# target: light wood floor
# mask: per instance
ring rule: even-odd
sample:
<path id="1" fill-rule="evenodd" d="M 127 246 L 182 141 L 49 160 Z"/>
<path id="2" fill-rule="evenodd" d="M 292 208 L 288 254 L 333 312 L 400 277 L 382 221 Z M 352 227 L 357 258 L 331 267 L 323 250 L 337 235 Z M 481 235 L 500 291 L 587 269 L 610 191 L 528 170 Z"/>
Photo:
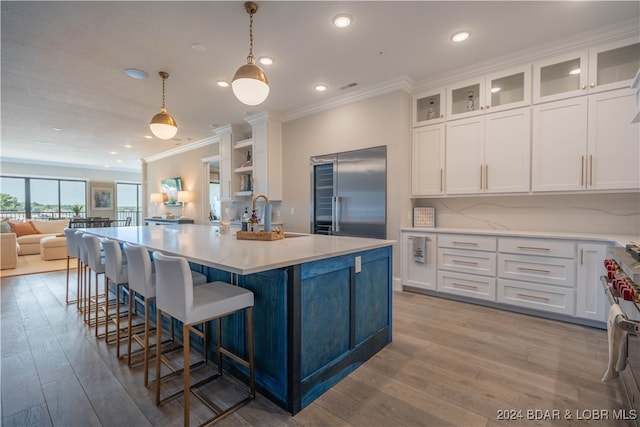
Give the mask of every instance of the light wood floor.
<path id="1" fill-rule="evenodd" d="M 261 395 L 218 425 L 257 426 L 386 426 L 584 425 L 585 421 L 575 422 L 576 415 L 596 410 L 625 408 L 623 393 L 620 383 L 603 384 L 600 380 L 605 370 L 608 355 L 605 331 L 409 293 L 395 292 L 394 296 L 393 342 L 366 363 L 293 418 Z M 2 426 L 177 426 L 182 424 L 181 398 L 157 409 L 152 392 L 143 386 L 142 367 L 129 369 L 125 362 L 116 360 L 114 347 L 95 340 L 93 332 L 84 325 L 74 306 L 64 304 L 65 271 L 2 279 L 1 289 L 1 391 Z M 560 411 L 562 420 L 534 420 L 527 417 L 527 410 Z M 504 410 L 523 411 L 521 420 L 498 420 L 498 413 Z M 627 422 L 599 420 L 590 425 L 630 426 Z M 563 420 L 567 410 L 574 419 L 574 423 Z M 201 415 L 196 408 L 192 420 L 195 424 Z"/>

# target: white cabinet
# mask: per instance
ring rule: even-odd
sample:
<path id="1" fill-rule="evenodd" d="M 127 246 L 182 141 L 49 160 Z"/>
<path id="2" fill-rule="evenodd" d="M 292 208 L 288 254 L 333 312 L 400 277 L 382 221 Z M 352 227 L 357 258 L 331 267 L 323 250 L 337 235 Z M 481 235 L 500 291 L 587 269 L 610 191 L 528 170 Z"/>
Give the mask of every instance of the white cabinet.
<path id="1" fill-rule="evenodd" d="M 529 65 L 511 69 L 505 70 L 489 75 L 458 83 L 447 89 L 447 120 L 469 117 L 492 111 L 498 111 L 530 105 L 531 70 Z"/>
<path id="2" fill-rule="evenodd" d="M 521 108 L 451 122 L 447 123 L 446 156 L 446 166 L 445 170 L 447 194 L 508 193 L 529 192 L 530 150 L 530 133 L 531 113 L 529 108 Z"/>
<path id="3" fill-rule="evenodd" d="M 432 290 L 436 290 L 436 274 L 437 238 L 435 234 L 403 232 L 402 237 L 402 245 L 403 275 L 402 285 L 414 288 Z M 424 239 L 424 260 L 416 259 L 416 251 L 420 251 L 422 247 L 420 239 Z"/>
<path id="4" fill-rule="evenodd" d="M 253 196 L 253 183 L 254 179 L 253 174 L 253 139 L 249 138 L 235 142 L 232 146 L 232 160 L 231 160 L 233 172 L 232 181 L 232 187 L 234 199 Z"/>
<path id="5" fill-rule="evenodd" d="M 633 114 L 633 92 L 629 89 L 622 89 L 534 106 L 533 112 L 532 161 L 532 188 L 533 192 L 635 189 L 640 188 L 640 174 L 638 166 L 640 155 L 640 125 L 631 121 Z"/>
<path id="6" fill-rule="evenodd" d="M 588 142 L 587 146 L 588 166 L 587 188 L 595 190 L 609 190 L 636 189 L 640 188 L 640 123 L 632 123 L 634 115 L 634 92 L 629 89 L 610 91 L 588 96 Z"/>
<path id="7" fill-rule="evenodd" d="M 538 239 L 512 238 L 499 238 L 497 302 L 528 308 L 573 316 L 575 314 L 576 276 L 575 243 L 568 241 L 550 241 Z"/>
<path id="8" fill-rule="evenodd" d="M 270 200 L 282 200 L 283 193 L 282 174 L 282 139 L 281 120 L 272 113 L 264 113 L 246 120 L 252 125 L 253 143 L 253 194 L 265 194 Z"/>
<path id="9" fill-rule="evenodd" d="M 606 296 L 602 289 L 600 278 L 605 273 L 603 263 L 606 256 L 606 246 L 601 244 L 578 243 L 577 288 L 576 316 L 582 318 L 594 320 L 602 322 L 606 322 L 608 303 Z"/>
<path id="10" fill-rule="evenodd" d="M 533 91 L 533 103 L 547 102 L 580 95 L 625 87 L 629 87 L 640 65 L 640 43 L 635 39 L 631 38 L 598 46 L 591 49 L 578 51 L 547 59 L 534 64 Z"/>
<path id="11" fill-rule="evenodd" d="M 220 193 L 221 201 L 225 202 L 232 201 L 234 194 L 234 176 L 232 163 L 233 153 L 234 150 L 232 149 L 234 138 L 239 138 L 240 132 L 240 128 L 230 125 L 229 125 L 216 129 L 216 133 L 220 138 Z"/>
<path id="12" fill-rule="evenodd" d="M 411 192 L 412 196 L 439 195 L 444 194 L 445 140 L 445 125 L 443 123 L 417 128 L 412 131 L 411 162 Z"/>
<path id="13" fill-rule="evenodd" d="M 437 291 L 491 301 L 495 301 L 495 294 L 496 284 L 495 280 L 496 270 L 496 241 L 494 237 L 459 235 L 440 235 L 438 239 L 438 270 Z"/>
<path id="14" fill-rule="evenodd" d="M 443 122 L 445 118 L 445 89 L 443 88 L 433 90 L 421 93 L 412 96 L 412 126 L 414 127 Z"/>

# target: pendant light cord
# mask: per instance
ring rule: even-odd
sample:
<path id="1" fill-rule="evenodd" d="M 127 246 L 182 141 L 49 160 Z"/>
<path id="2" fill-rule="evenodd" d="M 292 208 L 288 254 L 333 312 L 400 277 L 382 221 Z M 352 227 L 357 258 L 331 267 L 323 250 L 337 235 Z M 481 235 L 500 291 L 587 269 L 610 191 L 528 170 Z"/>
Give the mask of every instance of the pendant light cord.
<path id="1" fill-rule="evenodd" d="M 250 11 L 250 32 L 249 36 L 250 41 L 249 52 L 249 56 L 247 57 L 248 63 L 255 63 L 255 61 L 253 55 L 253 17 L 254 13 Z"/>

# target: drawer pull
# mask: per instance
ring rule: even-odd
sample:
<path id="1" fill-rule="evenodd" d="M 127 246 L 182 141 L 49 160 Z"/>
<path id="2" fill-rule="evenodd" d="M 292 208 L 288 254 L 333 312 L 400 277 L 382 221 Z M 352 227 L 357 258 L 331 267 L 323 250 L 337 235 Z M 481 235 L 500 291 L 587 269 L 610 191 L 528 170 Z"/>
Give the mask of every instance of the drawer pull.
<path id="1" fill-rule="evenodd" d="M 456 264 L 471 265 L 477 266 L 478 264 L 478 262 L 469 261 L 459 260 L 454 259 L 453 261 L 452 259 L 452 263 Z"/>
<path id="2" fill-rule="evenodd" d="M 410 240 L 414 240 L 414 237 L 421 237 L 419 236 L 408 236 L 408 238 L 406 239 Z M 425 241 L 431 241 L 431 238 L 427 237 L 425 237 Z"/>
<path id="3" fill-rule="evenodd" d="M 470 289 L 474 289 L 474 290 L 478 289 L 478 287 L 473 285 L 469 285 L 456 282 L 451 282 L 452 286 L 456 287 L 460 287 Z"/>
<path id="4" fill-rule="evenodd" d="M 478 243 L 474 242 L 455 241 L 454 241 L 452 243 L 455 245 L 459 245 L 474 246 L 478 246 Z"/>
<path id="5" fill-rule="evenodd" d="M 544 301 L 548 302 L 552 300 L 551 299 L 547 297 L 543 297 L 532 295 L 520 293 L 517 293 L 517 296 L 525 298 L 527 298 Z"/>
<path id="6" fill-rule="evenodd" d="M 545 251 L 549 251 L 552 249 L 548 248 L 539 247 L 521 246 L 517 246 L 518 249 L 525 250 L 534 250 Z"/>
<path id="7" fill-rule="evenodd" d="M 548 270 L 538 269 L 523 267 L 517 267 L 518 270 L 525 271 L 543 273 L 548 274 L 551 272 Z"/>

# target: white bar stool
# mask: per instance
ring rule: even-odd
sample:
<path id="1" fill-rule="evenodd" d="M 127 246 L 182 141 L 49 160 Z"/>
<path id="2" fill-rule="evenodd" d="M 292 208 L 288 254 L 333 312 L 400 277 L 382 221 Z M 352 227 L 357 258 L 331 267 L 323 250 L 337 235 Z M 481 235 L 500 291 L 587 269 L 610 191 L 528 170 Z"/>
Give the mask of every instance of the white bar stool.
<path id="1" fill-rule="evenodd" d="M 84 249 L 89 270 L 87 288 L 87 308 L 88 318 L 84 319 L 91 326 L 95 326 L 95 334 L 96 338 L 100 337 L 98 330 L 98 325 L 106 319 L 100 319 L 99 310 L 101 304 L 99 290 L 99 274 L 105 274 L 105 265 L 101 250 L 100 241 L 97 236 L 86 233 L 82 234 L 82 241 L 84 245 Z M 93 302 L 93 308 L 95 311 L 95 317 L 93 323 L 91 317 L 91 271 L 95 276 L 95 298 Z M 104 298 L 108 304 L 107 294 Z M 106 276 L 105 281 L 106 284 Z"/>
<path id="2" fill-rule="evenodd" d="M 64 232 L 67 244 L 67 260 L 66 283 L 66 305 L 77 303 L 80 297 L 80 256 L 78 243 L 78 239 L 76 235 L 76 230 L 69 228 L 65 228 Z M 76 300 L 69 300 L 69 289 L 70 267 L 71 258 L 76 258 L 76 296 Z"/>
<path id="3" fill-rule="evenodd" d="M 109 326 L 110 320 L 113 320 L 116 328 L 115 333 L 116 355 L 119 360 L 120 352 L 121 329 L 120 320 L 121 316 L 120 309 L 120 288 L 126 286 L 125 292 L 129 295 L 128 286 L 128 267 L 125 259 L 123 261 L 123 253 L 119 243 L 117 241 L 106 238 L 100 240 L 104 251 L 105 259 L 105 293 L 106 297 L 105 314 L 107 321 L 105 325 L 105 339 L 107 343 L 111 344 L 109 336 L 111 332 Z M 110 316 L 109 308 L 110 304 L 108 296 L 109 292 L 108 287 L 110 282 L 115 285 L 115 303 L 116 313 L 115 317 Z"/>
<path id="4" fill-rule="evenodd" d="M 150 343 L 151 327 L 150 314 L 151 310 L 150 303 L 156 299 L 156 276 L 149 251 L 143 246 L 125 243 L 123 249 L 127 258 L 128 277 L 130 290 L 127 333 L 128 337 L 127 352 L 127 360 L 128 366 L 132 366 L 131 358 L 132 354 L 132 340 L 134 340 L 141 346 L 144 353 L 144 384 L 147 388 L 149 384 L 148 373 L 151 347 Z M 134 331 L 133 316 L 137 302 L 144 306 L 144 334 L 141 339 Z M 194 286 L 208 283 L 205 275 L 191 270 L 192 281 Z M 172 326 L 172 342 L 174 336 Z M 144 300 L 139 299 L 140 295 Z M 143 326 L 140 324 L 135 327 Z"/>
<path id="5" fill-rule="evenodd" d="M 188 262 L 184 258 L 165 255 L 159 252 L 154 252 L 154 261 L 156 269 L 157 342 L 161 339 L 161 317 L 163 313 L 183 322 L 183 377 L 184 385 L 183 389 L 161 400 L 160 395 L 161 380 L 156 381 L 156 404 L 159 406 L 165 402 L 181 395 L 184 396 L 184 425 L 189 427 L 190 413 L 190 398 L 191 392 L 217 415 L 204 423 L 208 425 L 225 417 L 247 403 L 255 397 L 255 385 L 253 331 L 253 314 L 254 296 L 252 292 L 243 288 L 222 282 L 214 282 L 195 287 L 193 286 Z M 249 369 L 249 395 L 226 409 L 220 408 L 204 396 L 197 392 L 197 388 L 222 375 L 222 355 L 227 356 Z M 189 341 L 191 332 L 203 338 L 203 349 L 206 364 L 206 335 L 193 326 L 216 319 L 218 364 L 218 373 L 193 385 L 190 376 L 190 346 Z M 222 347 L 221 318 L 245 309 L 247 332 L 247 360 Z M 161 362 L 160 346 L 156 346 L 156 378 L 160 378 Z"/>

